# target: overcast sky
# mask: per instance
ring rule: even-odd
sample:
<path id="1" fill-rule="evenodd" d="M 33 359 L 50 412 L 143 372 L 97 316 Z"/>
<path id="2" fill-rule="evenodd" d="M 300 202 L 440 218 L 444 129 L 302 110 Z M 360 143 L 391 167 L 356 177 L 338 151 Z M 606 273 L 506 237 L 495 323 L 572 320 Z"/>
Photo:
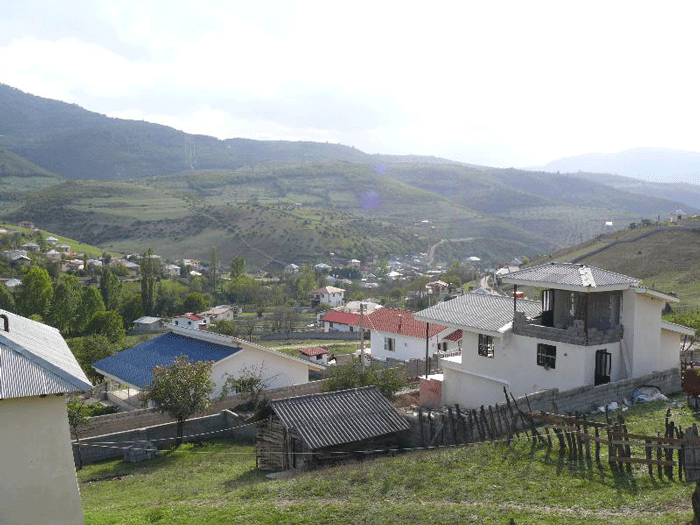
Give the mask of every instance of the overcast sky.
<path id="1" fill-rule="evenodd" d="M 369 153 L 423 154 L 494 166 L 536 166 L 564 156 L 650 146 L 700 151 L 700 94 L 697 22 L 700 8 L 690 2 L 433 2 L 305 2 L 107 1 L 103 2 L 0 0 L 0 81 L 36 95 L 67 101 L 110 116 L 145 120 L 215 137 L 327 141 L 351 145 Z"/>

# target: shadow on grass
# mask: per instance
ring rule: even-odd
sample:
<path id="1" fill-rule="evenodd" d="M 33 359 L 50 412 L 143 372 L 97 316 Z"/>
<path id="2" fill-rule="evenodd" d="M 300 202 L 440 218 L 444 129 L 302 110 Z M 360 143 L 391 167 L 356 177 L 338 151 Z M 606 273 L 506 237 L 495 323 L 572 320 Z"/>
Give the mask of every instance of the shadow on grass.
<path id="1" fill-rule="evenodd" d="M 225 489 L 230 491 L 245 486 L 265 481 L 267 481 L 265 474 L 255 469 L 251 469 L 235 477 L 225 481 L 223 484 Z"/>

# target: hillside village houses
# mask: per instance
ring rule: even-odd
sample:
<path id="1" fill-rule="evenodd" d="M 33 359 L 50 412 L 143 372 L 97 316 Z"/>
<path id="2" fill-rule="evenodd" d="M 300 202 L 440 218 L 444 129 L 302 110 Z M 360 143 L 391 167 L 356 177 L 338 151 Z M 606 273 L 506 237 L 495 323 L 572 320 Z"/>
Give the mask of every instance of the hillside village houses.
<path id="1" fill-rule="evenodd" d="M 502 277 L 503 283 L 519 286 L 543 288 L 541 301 L 518 300 L 511 297 L 477 294 L 467 294 L 416 313 L 414 318 L 431 324 L 436 323 L 463 331 L 462 354 L 441 359 L 442 375 L 430 378 L 441 382 L 441 403 L 472 407 L 495 403 L 502 399 L 504 387 L 516 397 L 546 389 L 564 390 L 642 376 L 679 367 L 681 336 L 694 334 L 694 330 L 661 320 L 662 312 L 667 303 L 678 301 L 675 297 L 644 287 L 639 279 L 580 264 L 552 263 L 515 272 Z"/>
<path id="2" fill-rule="evenodd" d="M 139 392 L 146 388 L 152 382 L 152 373 L 155 366 L 167 366 L 172 364 L 178 356 L 184 354 L 193 362 L 213 361 L 211 379 L 216 384 L 212 397 L 218 396 L 228 376 L 237 377 L 249 370 L 260 370 L 267 389 L 308 383 L 310 371 L 322 371 L 324 367 L 311 361 L 287 355 L 254 343 L 237 338 L 194 329 L 170 325 L 166 333 L 94 363 L 93 368 L 109 381 L 109 391 L 117 390 L 122 385 Z"/>
<path id="3" fill-rule="evenodd" d="M 43 525 L 84 523 L 76 475 L 64 394 L 89 390 L 92 386 L 57 329 L 5 311 L 0 311 L 0 362 L 2 366 L 0 377 L 0 438 L 2 445 L 0 452 L 0 469 L 4 474 L 0 482 L 0 523 Z"/>
<path id="4" fill-rule="evenodd" d="M 346 290 L 332 286 L 327 286 L 311 291 L 309 295 L 311 296 L 311 308 L 321 305 L 333 307 L 341 306 L 344 301 L 344 291 Z"/>

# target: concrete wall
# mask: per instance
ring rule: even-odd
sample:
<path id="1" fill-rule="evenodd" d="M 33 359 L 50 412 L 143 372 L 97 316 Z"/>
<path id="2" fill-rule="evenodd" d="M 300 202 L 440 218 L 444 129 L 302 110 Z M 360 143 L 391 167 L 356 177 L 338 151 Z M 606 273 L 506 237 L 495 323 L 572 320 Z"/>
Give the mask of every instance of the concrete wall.
<path id="1" fill-rule="evenodd" d="M 292 340 L 307 340 L 311 339 L 316 340 L 327 340 L 332 341 L 336 340 L 343 341 L 359 341 L 359 332 L 342 332 L 338 331 L 322 332 L 291 332 L 287 333 L 283 332 L 272 332 L 254 333 L 259 340 L 281 341 Z"/>
<path id="2" fill-rule="evenodd" d="M 159 448 L 168 448 L 175 443 L 177 422 L 170 422 L 164 424 L 85 438 L 80 440 L 80 448 L 84 462 L 88 464 L 109 459 L 122 458 L 124 454 L 124 448 L 139 440 L 149 440 Z M 184 425 L 183 433 L 185 442 L 205 441 L 211 439 L 230 438 L 236 441 L 250 443 L 254 442 L 257 429 L 255 425 L 245 425 L 244 420 L 232 412 L 227 410 L 219 413 L 187 420 Z M 75 460 L 77 465 L 77 445 L 74 441 L 73 451 Z M 231 427 L 241 427 L 232 429 Z"/>
<path id="3" fill-rule="evenodd" d="M 0 523 L 19 525 L 71 525 L 84 523 L 80 498 L 72 455 L 66 409 L 66 397 L 50 395 L 43 397 L 34 397 L 0 400 L 0 470 L 3 474 L 0 480 Z"/>
<path id="4" fill-rule="evenodd" d="M 152 408 L 99 416 L 90 418 L 88 423 L 81 431 L 80 435 L 87 437 L 113 433 L 167 423 L 174 420 L 167 414 L 161 414 L 156 408 Z M 268 399 L 276 399 L 310 394 L 320 392 L 325 381 L 321 380 L 286 387 L 268 390 L 264 392 L 264 397 Z M 232 408 L 244 402 L 246 398 L 239 396 L 230 396 L 221 400 L 213 400 L 210 409 L 205 413 L 195 415 L 200 416 L 217 413 L 227 409 Z"/>

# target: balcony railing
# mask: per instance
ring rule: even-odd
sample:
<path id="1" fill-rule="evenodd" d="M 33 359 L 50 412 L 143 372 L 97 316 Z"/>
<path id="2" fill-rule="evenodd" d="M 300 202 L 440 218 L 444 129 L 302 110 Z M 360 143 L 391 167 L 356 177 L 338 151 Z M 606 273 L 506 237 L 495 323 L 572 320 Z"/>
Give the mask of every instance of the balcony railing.
<path id="1" fill-rule="evenodd" d="M 593 328 L 585 329 L 583 320 L 575 320 L 572 326 L 564 328 L 559 328 L 539 325 L 540 319 L 528 320 L 522 312 L 516 312 L 514 317 L 513 328 L 513 333 L 519 335 L 558 342 L 584 346 L 598 345 L 618 342 L 622 339 L 623 333 L 623 327 L 620 325 L 610 330 L 604 331 Z"/>

